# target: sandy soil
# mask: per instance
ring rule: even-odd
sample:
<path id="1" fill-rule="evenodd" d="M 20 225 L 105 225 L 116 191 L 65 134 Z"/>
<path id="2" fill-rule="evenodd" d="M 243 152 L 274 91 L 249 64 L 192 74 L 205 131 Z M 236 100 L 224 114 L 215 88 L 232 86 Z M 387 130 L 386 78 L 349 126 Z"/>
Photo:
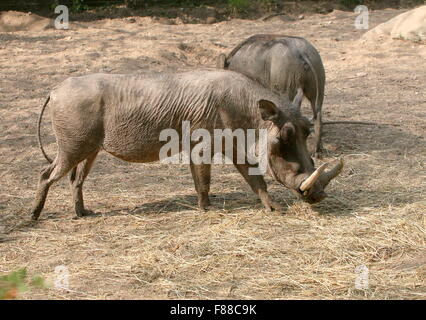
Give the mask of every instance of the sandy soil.
<path id="1" fill-rule="evenodd" d="M 355 13 L 337 11 L 326 15 L 306 16 L 304 20 L 284 21 L 278 17 L 266 21 L 233 20 L 209 25 L 186 24 L 166 25 L 141 17 L 73 23 L 68 31 L 54 30 L 0 33 L 0 139 L 0 274 L 25 266 L 31 274 L 39 273 L 53 284 L 55 266 L 66 265 L 70 274 L 70 291 L 58 291 L 53 288 L 23 293 L 22 298 L 120 298 L 209 298 L 306 299 L 405 298 L 424 299 L 426 295 L 426 140 L 426 47 L 421 44 L 391 40 L 378 43 L 358 40 L 366 30 L 356 30 L 353 25 Z M 268 178 L 272 196 L 287 208 L 286 214 L 267 213 L 234 168 L 227 166 L 214 167 L 212 177 L 213 209 L 203 214 L 196 210 L 196 197 L 189 169 L 185 166 L 154 164 L 129 164 L 102 153 L 85 185 L 86 205 L 100 214 L 75 221 L 67 179 L 52 187 L 41 220 L 32 224 L 27 215 L 32 202 L 40 169 L 46 164 L 37 145 L 35 132 L 38 113 L 50 89 L 67 77 L 97 72 L 128 73 L 150 70 L 186 69 L 201 65 L 214 66 L 217 54 L 229 51 L 241 40 L 255 33 L 279 33 L 306 37 L 320 50 L 326 68 L 327 80 L 324 118 L 330 120 L 359 120 L 376 122 L 378 126 L 328 125 L 325 130 L 326 161 L 342 156 L 347 164 L 343 172 L 328 188 L 329 197 L 314 207 L 296 201 L 290 192 Z M 369 290 L 354 289 L 355 267 L 365 264 L 369 269 Z M 370 28 L 404 11 L 387 9 L 370 13 Z M 45 117 L 42 133 L 49 155 L 56 153 L 49 117 Z"/>

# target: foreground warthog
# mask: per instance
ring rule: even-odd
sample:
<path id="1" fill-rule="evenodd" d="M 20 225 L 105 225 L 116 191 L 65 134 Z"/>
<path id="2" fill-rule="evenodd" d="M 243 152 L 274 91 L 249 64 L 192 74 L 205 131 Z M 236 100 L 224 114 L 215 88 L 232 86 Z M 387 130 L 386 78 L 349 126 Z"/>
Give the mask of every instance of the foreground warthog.
<path id="1" fill-rule="evenodd" d="M 241 74 L 232 71 L 203 69 L 187 72 L 170 74 L 154 73 L 135 75 L 116 75 L 98 74 L 69 78 L 52 91 L 41 112 L 38 125 L 38 134 L 41 150 L 51 164 L 42 171 L 32 213 L 32 219 L 37 219 L 43 207 L 50 186 L 70 171 L 71 188 L 77 216 L 84 216 L 90 212 L 83 207 L 82 185 L 98 153 L 102 149 L 123 160 L 135 162 L 149 162 L 159 160 L 159 151 L 165 143 L 159 140 L 161 130 L 170 128 L 180 131 L 182 121 L 191 121 L 191 130 L 202 127 L 212 133 L 215 128 L 244 129 L 268 129 L 267 154 L 269 169 L 274 178 L 309 202 L 317 202 L 325 197 L 324 189 L 328 182 L 337 175 L 341 168 L 340 164 L 328 172 L 323 172 L 323 166 L 316 171 L 306 148 L 306 138 L 309 133 L 309 121 L 300 115 L 299 109 L 303 93 L 299 92 L 294 101 L 294 105 Z M 43 150 L 40 139 L 40 125 L 43 112 L 50 99 L 51 115 L 59 153 L 52 162 Z M 261 175 L 248 175 L 249 169 L 255 166 L 248 163 L 239 164 L 234 156 L 234 164 L 268 210 L 279 208 L 268 196 L 266 183 Z M 210 164 L 190 164 L 198 199 L 201 210 L 209 205 L 208 193 L 210 186 Z"/>
<path id="2" fill-rule="evenodd" d="M 236 46 L 227 57 L 222 54 L 218 57 L 217 67 L 240 72 L 270 88 L 278 92 L 286 95 L 292 101 L 296 95 L 298 88 L 302 88 L 305 95 L 310 102 L 313 113 L 315 136 L 315 154 L 320 155 L 322 147 L 321 141 L 322 127 L 322 118 L 321 113 L 324 96 L 325 78 L 325 73 L 322 61 L 318 52 L 310 42 L 303 38 L 278 35 L 261 34 L 250 37 Z"/>

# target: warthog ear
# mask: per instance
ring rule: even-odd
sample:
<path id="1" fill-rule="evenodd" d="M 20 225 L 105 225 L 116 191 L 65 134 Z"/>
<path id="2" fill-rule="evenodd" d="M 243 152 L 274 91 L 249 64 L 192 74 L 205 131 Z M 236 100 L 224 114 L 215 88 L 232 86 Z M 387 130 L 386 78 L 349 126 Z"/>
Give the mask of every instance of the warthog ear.
<path id="1" fill-rule="evenodd" d="M 261 118 L 265 121 L 270 121 L 277 122 L 279 115 L 280 112 L 276 105 L 272 102 L 268 100 L 263 100 L 263 99 L 258 101 L 259 111 L 260 109 Z"/>
<path id="2" fill-rule="evenodd" d="M 302 102 L 303 100 L 304 95 L 303 90 L 302 88 L 298 88 L 297 93 L 294 99 L 292 104 L 300 111 Z"/>

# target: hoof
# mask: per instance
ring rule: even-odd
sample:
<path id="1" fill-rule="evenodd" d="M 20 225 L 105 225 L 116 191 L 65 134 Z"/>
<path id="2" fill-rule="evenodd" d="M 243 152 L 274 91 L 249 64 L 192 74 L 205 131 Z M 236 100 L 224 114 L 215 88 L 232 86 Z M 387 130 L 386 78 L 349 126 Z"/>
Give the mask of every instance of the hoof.
<path id="1" fill-rule="evenodd" d="M 208 207 L 210 206 L 210 203 L 206 204 L 199 204 L 199 210 L 203 212 L 208 211 Z"/>
<path id="2" fill-rule="evenodd" d="M 93 216 L 97 214 L 94 211 L 90 210 L 84 210 L 82 211 L 77 213 L 76 219 L 83 217 L 89 216 Z"/>
<path id="3" fill-rule="evenodd" d="M 312 156 L 316 159 L 322 159 L 323 157 L 323 151 L 321 150 L 314 152 Z"/>
<path id="4" fill-rule="evenodd" d="M 279 204 L 274 202 L 272 205 L 272 209 L 274 209 L 270 211 L 283 212 L 284 208 Z"/>
<path id="5" fill-rule="evenodd" d="M 278 213 L 283 212 L 284 209 L 283 208 L 281 205 L 275 202 L 270 202 L 268 206 L 265 206 L 266 210 L 270 212 L 274 212 Z"/>
<path id="6" fill-rule="evenodd" d="M 210 199 L 207 196 L 206 198 L 200 199 L 198 202 L 198 204 L 200 211 L 207 211 L 209 206 L 211 205 Z"/>

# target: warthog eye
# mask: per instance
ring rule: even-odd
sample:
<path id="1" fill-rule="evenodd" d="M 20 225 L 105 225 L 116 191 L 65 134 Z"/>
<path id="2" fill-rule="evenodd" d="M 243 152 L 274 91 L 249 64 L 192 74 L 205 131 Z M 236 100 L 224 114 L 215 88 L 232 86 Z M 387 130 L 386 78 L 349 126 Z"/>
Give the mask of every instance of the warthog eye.
<path id="1" fill-rule="evenodd" d="M 306 137 L 307 137 L 313 132 L 310 128 L 306 127 L 303 128 L 303 132 L 305 136 Z"/>

